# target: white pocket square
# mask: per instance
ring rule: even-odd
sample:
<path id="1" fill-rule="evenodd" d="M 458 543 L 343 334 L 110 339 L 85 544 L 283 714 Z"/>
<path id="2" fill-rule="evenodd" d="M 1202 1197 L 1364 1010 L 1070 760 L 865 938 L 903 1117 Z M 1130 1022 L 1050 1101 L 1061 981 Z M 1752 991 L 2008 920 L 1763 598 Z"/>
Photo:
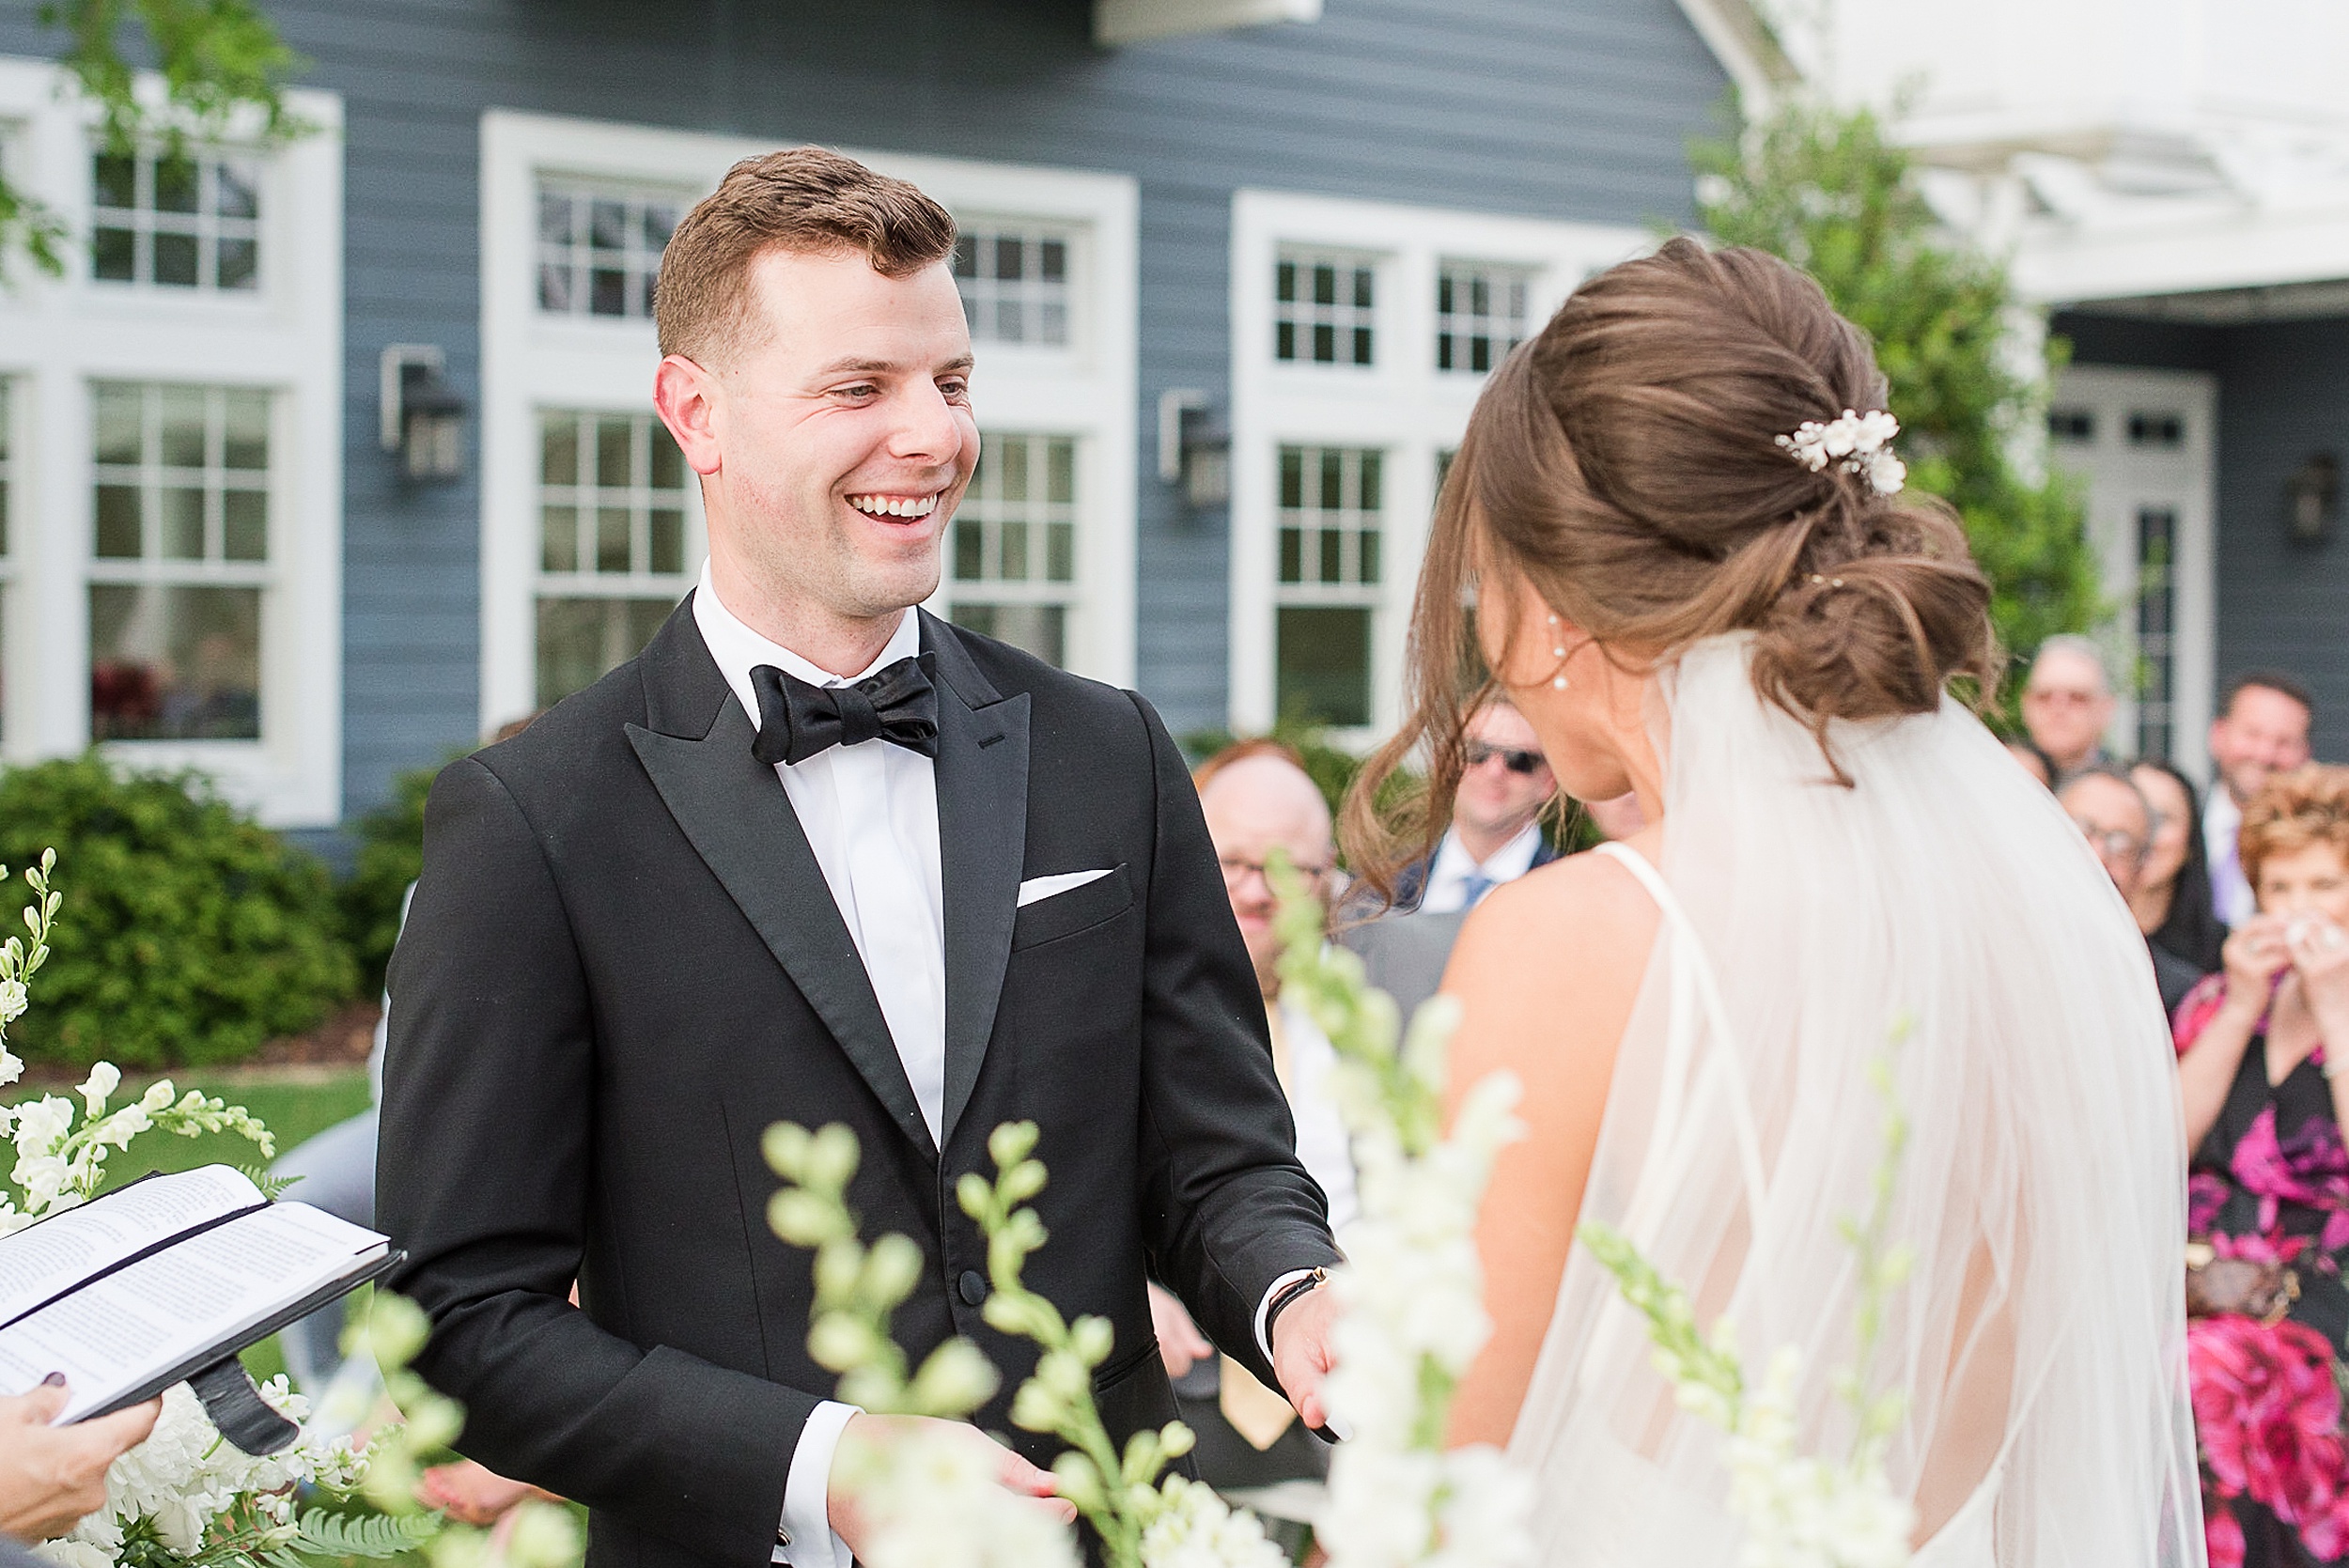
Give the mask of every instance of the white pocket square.
<path id="1" fill-rule="evenodd" d="M 1112 875 L 1114 867 L 1050 875 L 1027 879 L 1020 884 L 1018 892 L 1016 908 L 1022 908 L 1057 895 Z"/>

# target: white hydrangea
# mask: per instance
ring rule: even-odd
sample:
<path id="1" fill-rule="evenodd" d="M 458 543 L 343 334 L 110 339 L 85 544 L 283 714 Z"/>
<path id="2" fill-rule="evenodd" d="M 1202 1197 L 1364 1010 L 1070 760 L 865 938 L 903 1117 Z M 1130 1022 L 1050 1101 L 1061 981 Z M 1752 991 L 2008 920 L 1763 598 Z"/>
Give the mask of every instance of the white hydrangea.
<path id="1" fill-rule="evenodd" d="M 86 1518 L 50 1553 L 62 1568 L 113 1568 L 130 1528 L 146 1519 L 165 1546 L 184 1556 L 200 1551 L 210 1529 L 223 1514 L 247 1506 L 291 1536 L 291 1488 L 313 1482 L 340 1489 L 355 1486 L 364 1476 L 366 1459 L 343 1438 L 325 1439 L 308 1429 L 288 1449 L 268 1456 L 249 1456 L 221 1437 L 187 1384 L 168 1389 L 151 1436 L 116 1460 L 107 1472 L 107 1507 Z M 262 1399 L 298 1424 L 307 1420 L 309 1405 L 280 1375 L 260 1386 Z"/>

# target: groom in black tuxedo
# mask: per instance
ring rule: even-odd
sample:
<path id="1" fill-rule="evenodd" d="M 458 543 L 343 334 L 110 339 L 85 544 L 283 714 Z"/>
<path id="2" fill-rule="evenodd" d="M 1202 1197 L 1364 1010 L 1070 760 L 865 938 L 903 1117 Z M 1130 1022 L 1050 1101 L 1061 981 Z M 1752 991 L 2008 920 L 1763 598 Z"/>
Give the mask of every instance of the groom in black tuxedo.
<path id="1" fill-rule="evenodd" d="M 393 967 L 378 1214 L 410 1258 L 392 1284 L 420 1300 L 435 1326 L 418 1369 L 467 1406 L 466 1453 L 590 1506 L 592 1564 L 845 1567 L 864 1524 L 828 1480 L 844 1432 L 888 1441 L 892 1426 L 826 1399 L 832 1381 L 806 1354 L 811 1260 L 770 1233 L 760 1134 L 774 1122 L 847 1123 L 864 1150 L 851 1197 L 868 1233 L 904 1232 L 928 1265 L 895 1327 L 916 1358 L 955 1333 L 972 1336 L 1016 1385 L 1034 1357 L 984 1326 L 985 1244 L 951 1196 L 1002 1121 L 1034 1119 L 1051 1182 L 1036 1204 L 1050 1234 L 1026 1278 L 1067 1312 L 1107 1316 L 1117 1337 L 1096 1394 L 1117 1438 L 1175 1414 L 1151 1333 L 1144 1274 L 1174 1289 L 1217 1343 L 1319 1424 L 1331 1305 L 1312 1272 L 1335 1260 L 1321 1194 L 1299 1164 L 1252 972 L 1180 756 L 1147 704 L 910 609 L 937 587 L 942 534 L 977 464 L 969 336 L 952 274 L 953 222 L 921 192 L 832 154 L 803 148 L 741 163 L 675 233 L 659 281 L 659 411 L 703 484 L 710 557 L 700 586 L 639 656 L 509 740 L 446 768 L 428 807 L 425 868 Z M 1007 1487 L 1048 1493 L 1050 1445 L 1023 1435 L 998 1461 Z M 1002 1396 L 981 1424 L 1009 1429 Z"/>

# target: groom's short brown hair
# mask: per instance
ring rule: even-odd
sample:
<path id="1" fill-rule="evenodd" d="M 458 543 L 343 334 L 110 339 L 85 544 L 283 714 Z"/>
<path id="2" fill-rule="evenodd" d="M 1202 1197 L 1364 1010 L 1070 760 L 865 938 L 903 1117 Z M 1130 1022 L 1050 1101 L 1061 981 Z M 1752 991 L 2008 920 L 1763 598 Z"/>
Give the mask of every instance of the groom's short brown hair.
<path id="1" fill-rule="evenodd" d="M 692 209 L 673 233 L 662 257 L 656 289 L 655 313 L 660 350 L 702 362 L 739 348 L 752 322 L 751 266 L 759 255 L 775 248 L 813 254 L 863 253 L 876 272 L 891 278 L 905 277 L 951 255 L 957 240 L 956 225 L 944 208 L 909 182 L 876 173 L 849 158 L 820 147 L 802 146 L 736 163 L 714 192 Z"/>

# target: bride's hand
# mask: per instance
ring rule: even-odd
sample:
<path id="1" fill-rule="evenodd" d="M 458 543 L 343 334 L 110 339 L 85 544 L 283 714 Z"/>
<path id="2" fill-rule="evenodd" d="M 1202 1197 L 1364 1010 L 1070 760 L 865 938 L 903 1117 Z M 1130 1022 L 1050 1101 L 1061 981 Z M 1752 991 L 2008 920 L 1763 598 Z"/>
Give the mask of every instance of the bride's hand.
<path id="1" fill-rule="evenodd" d="M 1181 1302 L 1159 1285 L 1150 1281 L 1146 1286 L 1153 1325 L 1163 1364 L 1170 1377 L 1181 1377 L 1190 1372 L 1199 1359 L 1212 1354 L 1214 1347 L 1207 1342 Z"/>

